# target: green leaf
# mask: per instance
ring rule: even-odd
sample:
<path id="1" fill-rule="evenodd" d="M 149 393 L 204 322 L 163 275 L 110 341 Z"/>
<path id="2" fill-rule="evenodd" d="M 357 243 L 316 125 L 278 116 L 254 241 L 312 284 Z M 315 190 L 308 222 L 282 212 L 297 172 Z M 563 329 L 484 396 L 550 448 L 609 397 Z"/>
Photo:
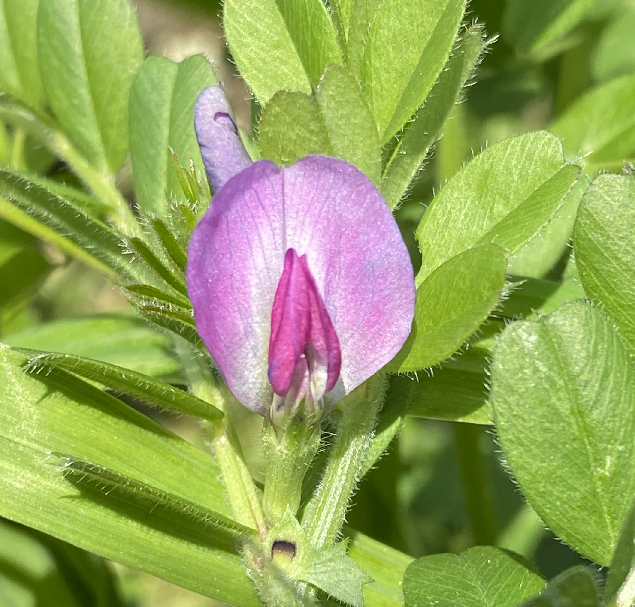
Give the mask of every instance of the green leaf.
<path id="1" fill-rule="evenodd" d="M 635 75 L 631 74 L 611 81 L 593 89 L 578 99 L 551 127 L 551 131 L 563 139 L 563 144 L 568 154 L 585 156 L 584 163 L 590 166 L 611 163 L 619 163 L 635 151 Z"/>
<path id="2" fill-rule="evenodd" d="M 36 24 L 39 0 L 0 0 L 0 88 L 31 107 L 37 108 L 42 104 L 43 90 L 38 63 L 36 34 Z"/>
<path id="3" fill-rule="evenodd" d="M 162 245 L 165 252 L 168 256 L 181 271 L 185 272 L 187 258 L 186 253 L 177 238 L 162 220 L 158 219 L 154 219 L 149 222 L 157 235 Z"/>
<path id="4" fill-rule="evenodd" d="M 540 59 L 549 54 L 551 45 L 572 30 L 586 15 L 597 0 L 535 0 L 528 2 L 521 0 L 509 0 L 503 19 L 502 31 L 504 38 L 522 54 L 532 54 L 536 59 Z"/>
<path id="5" fill-rule="evenodd" d="M 589 188 L 581 204 L 575 226 L 574 241 L 575 258 L 586 294 L 602 303 L 615 323 L 627 347 L 635 356 L 635 251 L 633 247 L 633 236 L 635 232 L 635 181 L 633 177 L 613 175 L 600 175 Z"/>
<path id="6" fill-rule="evenodd" d="M 364 54 L 371 28 L 377 13 L 383 3 L 383 0 L 354 0 L 351 14 L 347 40 L 347 56 L 348 68 L 351 74 L 359 81 L 361 80 Z"/>
<path id="7" fill-rule="evenodd" d="M 37 242 L 34 238 L 4 221 L 0 221 L 0 292 L 3 296 L 0 300 L 0 314 L 15 307 L 26 303 L 35 292 L 52 267 L 42 254 Z"/>
<path id="8" fill-rule="evenodd" d="M 423 257 L 421 269 L 417 278 L 419 283 L 444 262 L 476 244 L 496 243 L 513 254 L 534 236 L 548 223 L 564 202 L 568 191 L 576 180 L 579 169 L 572 165 L 564 165 L 561 145 L 557 138 L 545 132 L 536 132 L 505 140 L 483 151 L 454 176 L 434 199 L 424 215 L 416 234 Z"/>
<path id="9" fill-rule="evenodd" d="M 147 375 L 164 378 L 179 378 L 181 371 L 180 364 L 172 350 L 172 345 L 167 337 L 152 329 L 145 320 L 137 316 L 112 313 L 82 318 L 54 321 L 38 327 L 3 337 L 4 341 L 13 346 L 24 348 L 58 352 L 95 359 Z"/>
<path id="10" fill-rule="evenodd" d="M 565 302 L 584 299 L 585 293 L 581 285 L 572 281 L 566 281 L 562 283 L 544 279 L 533 279 L 529 278 L 513 284 L 508 295 L 496 312 L 497 316 L 510 319 L 517 319 L 521 317 L 533 317 L 552 313 Z"/>
<path id="11" fill-rule="evenodd" d="M 504 331 L 496 346 L 492 368 L 492 400 L 497 430 L 504 455 L 527 500 L 554 533 L 584 555 L 602 565 L 608 565 L 635 492 L 635 444 L 632 439 L 635 429 L 635 369 L 611 322 L 601 310 L 583 303 L 568 303 L 551 315 L 536 322 L 528 321 L 514 323 Z"/>
<path id="12" fill-rule="evenodd" d="M 91 164 L 99 170 L 114 172 L 121 166 L 128 152 L 128 98 L 133 76 L 143 60 L 143 46 L 135 14 L 127 0 L 40 0 L 37 24 L 37 37 L 40 67 L 43 83 L 52 111 L 72 141 Z"/>
<path id="13" fill-rule="evenodd" d="M 355 165 L 373 181 L 379 184 L 381 167 L 381 151 L 374 120 L 357 82 L 340 66 L 329 66 L 312 97 L 297 92 L 281 91 L 275 94 L 264 110 L 259 127 L 261 152 L 263 156 L 283 165 L 288 165 L 309 154 L 325 154 L 341 158 Z"/>
<path id="14" fill-rule="evenodd" d="M 394 549 L 355 531 L 344 529 L 345 533 L 350 539 L 348 556 L 362 567 L 362 569 L 373 581 L 363 586 L 365 604 L 374 607 L 398 607 L 403 605 L 402 579 L 407 566 L 412 562 L 412 558 Z"/>
<path id="15" fill-rule="evenodd" d="M 97 465 L 181 499 L 190 501 L 224 516 L 229 516 L 222 487 L 212 458 L 178 438 L 116 399 L 74 377 L 55 369 L 47 376 L 31 376 L 24 372 L 25 356 L 2 347 L 0 353 L 0 489 L 3 497 L 0 503 L 0 515 L 33 527 L 83 548 L 225 602 L 256 607 L 258 601 L 239 557 L 230 543 L 213 528 L 205 528 L 188 518 L 187 514 L 157 506 L 154 511 L 117 491 L 106 493 L 97 486 L 72 482 L 49 454 L 70 452 L 76 459 Z"/>
<path id="16" fill-rule="evenodd" d="M 354 8 L 355 0 L 334 0 L 335 14 L 339 28 L 340 34 L 340 38 L 345 42 L 348 38 L 348 33 L 352 12 L 353 14 Z"/>
<path id="17" fill-rule="evenodd" d="M 413 119 L 405 128 L 405 132 L 398 142 L 388 162 L 381 181 L 381 190 L 391 208 L 395 208 L 405 193 L 427 155 L 431 147 L 440 135 L 444 124 L 450 112 L 457 100 L 466 81 L 471 75 L 485 47 L 483 39 L 483 29 L 479 24 L 469 28 L 453 53 L 422 107 L 418 110 Z"/>
<path id="18" fill-rule="evenodd" d="M 103 607 L 124 607 L 124 602 L 120 597 L 114 571 L 99 558 L 49 536 L 0 518 L 0 599 L 5 607 L 60 607 L 81 607 L 87 604 Z"/>
<path id="19" fill-rule="evenodd" d="M 488 385 L 489 360 L 492 351 L 485 345 L 486 341 L 478 340 L 459 356 L 446 362 L 429 374 L 419 374 L 416 379 L 405 376 L 391 377 L 391 389 L 401 388 L 407 396 L 407 415 L 417 417 L 480 424 L 491 424 L 493 415 L 489 402 Z"/>
<path id="20" fill-rule="evenodd" d="M 627 606 L 635 604 L 635 504 L 631 509 L 623 527 L 612 559 L 603 594 L 603 605 L 611 605 L 614 600 L 618 606 Z"/>
<path id="21" fill-rule="evenodd" d="M 165 265 L 147 244 L 139 238 L 134 238 L 130 239 L 130 244 L 133 249 L 139 256 L 155 274 L 159 278 L 176 292 L 187 297 L 187 291 L 184 276 L 180 276 Z"/>
<path id="22" fill-rule="evenodd" d="M 424 102 L 450 56 L 465 9 L 465 0 L 395 0 L 383 3 L 377 11 L 369 33 L 364 53 L 361 77 L 365 94 L 376 119 L 382 143 L 389 141 Z"/>
<path id="23" fill-rule="evenodd" d="M 331 63 L 341 64 L 342 60 L 335 29 L 324 4 L 319 0 L 227 0 L 224 5 L 224 29 L 232 54 L 241 74 L 253 91 L 261 104 L 266 105 L 275 92 L 286 89 L 310 93 L 312 84 L 316 85 L 326 66 Z"/>
<path id="24" fill-rule="evenodd" d="M 596 81 L 605 82 L 617 77 L 635 72 L 635 48 L 632 42 L 632 33 L 635 29 L 635 10 L 627 5 L 615 15 L 611 22 L 603 31 L 591 58 L 591 71 Z"/>
<path id="25" fill-rule="evenodd" d="M 548 586 L 539 596 L 522 603 L 522 607 L 600 607 L 598 588 L 595 576 L 591 573 L 587 567 L 579 566 L 567 570 L 549 582 Z"/>
<path id="26" fill-rule="evenodd" d="M 346 553 L 347 541 L 341 541 L 331 547 L 320 550 L 310 563 L 307 570 L 302 572 L 299 579 L 313 585 L 339 601 L 355 607 L 364 607 L 363 586 L 373 580 L 362 569 L 359 565 L 349 558 Z"/>
<path id="27" fill-rule="evenodd" d="M 330 66 L 325 72 L 317 88 L 316 97 L 334 155 L 347 161 L 354 165 L 367 175 L 374 183 L 379 184 L 381 169 L 381 149 L 377 131 L 372 114 L 357 82 L 346 70 L 338 66 Z"/>
<path id="28" fill-rule="evenodd" d="M 143 269 L 125 253 L 126 241 L 122 235 L 98 220 L 91 217 L 71 202 L 60 197 L 43 186 L 18 173 L 0 169 L 0 195 L 33 218 L 51 228 L 63 238 L 53 241 L 71 254 L 105 272 L 111 276 L 115 275 L 132 278 L 143 276 Z M 65 242 L 70 242 L 73 246 L 67 248 Z"/>
<path id="29" fill-rule="evenodd" d="M 506 256 L 503 250 L 495 245 L 485 245 L 468 250 L 444 263 L 422 282 L 417 290 L 417 299 L 412 331 L 402 349 L 386 368 L 390 371 L 397 372 L 414 371 L 432 366 L 450 357 L 482 324 L 500 299 L 505 282 Z"/>
<path id="30" fill-rule="evenodd" d="M 159 407 L 167 411 L 195 416 L 210 420 L 220 419 L 224 414 L 210 404 L 184 391 L 140 373 L 93 359 L 65 354 L 30 351 L 23 351 L 31 357 L 28 364 L 31 371 L 37 373 L 53 368 L 63 369 L 82 378 L 94 381 L 115 392 L 137 398 L 151 405 Z"/>
<path id="31" fill-rule="evenodd" d="M 209 353 L 203 344 L 197 331 L 194 323 L 194 319 L 192 315 L 179 310 L 175 310 L 168 307 L 153 305 L 143 305 L 138 308 L 138 312 L 147 320 L 157 326 L 170 332 L 184 339 L 193 346 L 201 353 L 208 357 Z"/>
<path id="32" fill-rule="evenodd" d="M 179 497 L 143 483 L 102 466 L 87 462 L 72 456 L 55 452 L 51 454 L 52 461 L 58 460 L 65 478 L 82 488 L 93 485 L 110 493 L 114 492 L 133 497 L 137 501 L 144 502 L 153 508 L 159 507 L 185 514 L 203 528 L 207 526 L 213 526 L 217 531 L 226 532 L 234 541 L 238 535 L 246 536 L 255 534 L 253 530 L 243 526 L 229 518 L 189 500 Z"/>
<path id="33" fill-rule="evenodd" d="M 259 143 L 262 157 L 272 160 L 279 165 L 289 166 L 304 156 L 315 154 L 333 155 L 333 151 L 323 119 L 321 115 L 318 103 L 315 98 L 295 91 L 279 91 L 271 99 L 264 110 L 259 125 Z"/>
<path id="34" fill-rule="evenodd" d="M 404 578 L 404 587 L 405 607 L 483 607 L 516 607 L 520 601 L 541 590 L 544 586 L 544 579 L 524 566 L 518 556 L 493 547 L 474 547 L 458 556 L 453 554 L 437 554 L 417 559 L 407 569 Z"/>
<path id="35" fill-rule="evenodd" d="M 131 294 L 133 302 L 142 305 L 158 305 L 171 304 L 183 309 L 179 311 L 186 311 L 192 308 L 190 300 L 168 293 L 150 285 L 140 284 L 131 284 L 124 287 L 124 292 Z"/>
<path id="36" fill-rule="evenodd" d="M 195 55 L 178 64 L 164 57 L 151 56 L 147 58 L 135 76 L 130 94 L 129 121 L 130 151 L 137 203 L 144 212 L 165 217 L 169 200 L 185 201 L 186 197 L 177 175 L 170 152 L 171 148 L 186 167 L 192 159 L 199 182 L 207 180 L 194 130 L 193 116 L 195 100 L 204 88 L 217 84 L 211 65 L 202 55 Z"/>
<path id="37" fill-rule="evenodd" d="M 512 275 L 536 278 L 542 278 L 555 266 L 565 253 L 572 237 L 574 224 L 580 201 L 590 182 L 588 175 L 583 174 L 570 191 L 565 202 L 547 225 L 541 230 L 509 260 L 508 273 Z"/>

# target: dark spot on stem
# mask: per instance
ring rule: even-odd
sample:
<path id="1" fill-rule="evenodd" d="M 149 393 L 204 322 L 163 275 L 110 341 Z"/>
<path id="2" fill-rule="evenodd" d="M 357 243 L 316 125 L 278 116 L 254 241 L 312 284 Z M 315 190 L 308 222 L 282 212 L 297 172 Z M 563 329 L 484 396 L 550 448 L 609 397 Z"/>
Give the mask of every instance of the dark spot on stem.
<path id="1" fill-rule="evenodd" d="M 273 542 L 271 553 L 272 560 L 274 560 L 278 557 L 285 557 L 290 560 L 294 558 L 296 554 L 296 547 L 295 543 L 283 540 L 277 540 Z"/>

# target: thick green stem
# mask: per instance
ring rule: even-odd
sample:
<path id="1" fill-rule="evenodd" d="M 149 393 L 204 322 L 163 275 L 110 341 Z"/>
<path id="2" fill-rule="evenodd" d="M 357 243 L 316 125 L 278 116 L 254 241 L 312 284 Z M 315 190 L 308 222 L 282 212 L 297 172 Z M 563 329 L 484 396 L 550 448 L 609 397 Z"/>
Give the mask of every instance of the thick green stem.
<path id="1" fill-rule="evenodd" d="M 382 403 L 387 383 L 385 377 L 375 376 L 358 388 L 342 401 L 340 406 L 341 414 L 334 444 L 319 487 L 305 509 L 302 524 L 305 530 L 307 542 L 315 549 L 330 545 L 335 542 L 345 516 L 350 498 L 358 482 L 375 426 L 377 413 Z"/>
<path id="2" fill-rule="evenodd" d="M 266 518 L 270 525 L 274 525 L 280 521 L 288 510 L 292 515 L 296 515 L 300 505 L 303 480 L 319 448 L 321 432 L 319 424 L 312 427 L 302 423 L 291 422 L 284 431 L 277 429 L 266 421 L 263 430 L 263 439 L 267 464 L 263 506 Z"/>
<path id="3" fill-rule="evenodd" d="M 464 423 L 453 423 L 456 448 L 461 474 L 467 511 L 473 534 L 475 543 L 479 545 L 495 545 L 497 535 L 495 522 L 493 516 L 493 506 L 491 498 L 490 484 L 482 453 L 479 446 L 480 434 L 480 426 Z"/>

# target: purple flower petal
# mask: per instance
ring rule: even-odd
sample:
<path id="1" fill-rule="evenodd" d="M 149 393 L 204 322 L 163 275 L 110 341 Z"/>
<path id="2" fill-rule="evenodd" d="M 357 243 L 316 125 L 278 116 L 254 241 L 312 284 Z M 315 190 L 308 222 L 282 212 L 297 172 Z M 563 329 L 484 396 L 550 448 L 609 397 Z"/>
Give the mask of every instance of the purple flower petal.
<path id="1" fill-rule="evenodd" d="M 243 145 L 227 99 L 221 86 L 214 86 L 206 89 L 199 95 L 195 108 L 195 130 L 205 168 L 210 182 L 214 192 L 218 191 L 229 179 L 251 164 L 251 160 Z"/>
<path id="2" fill-rule="evenodd" d="M 304 158 L 290 167 L 279 169 L 269 161 L 256 162 L 228 181 L 214 198 L 210 209 L 194 231 L 190 246 L 187 272 L 189 292 L 199 333 L 236 398 L 250 409 L 266 414 L 272 404 L 273 392 L 268 376 L 271 330 L 276 292 L 284 272 L 286 252 L 292 248 L 300 258 L 306 255 L 306 268 L 335 331 L 341 354 L 341 367 L 337 384 L 325 397 L 329 407 L 376 372 L 394 357 L 408 336 L 414 312 L 415 292 L 413 271 L 408 253 L 395 221 L 383 198 L 367 177 L 350 164 L 334 158 L 313 156 Z"/>
<path id="3" fill-rule="evenodd" d="M 341 355 L 338 338 L 308 266 L 306 256 L 299 257 L 294 249 L 290 248 L 286 252 L 283 271 L 275 295 L 271 319 L 271 332 L 269 346 L 269 364 L 268 377 L 275 393 L 285 398 L 295 381 L 303 385 L 305 373 L 309 382 L 305 389 L 297 385 L 294 398 L 308 396 L 315 403 L 328 391 L 332 390 L 338 380 L 341 366 Z"/>

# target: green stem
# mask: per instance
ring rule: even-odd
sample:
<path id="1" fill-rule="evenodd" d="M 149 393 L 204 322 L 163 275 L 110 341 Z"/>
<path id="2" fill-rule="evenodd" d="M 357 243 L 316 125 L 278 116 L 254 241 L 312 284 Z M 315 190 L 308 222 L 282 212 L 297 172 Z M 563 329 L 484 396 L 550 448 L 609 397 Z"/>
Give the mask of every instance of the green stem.
<path id="1" fill-rule="evenodd" d="M 442 188 L 449 179 L 462 167 L 464 160 L 468 157 L 469 151 L 466 134 L 466 118 L 464 104 L 455 104 L 448 117 L 444 125 L 442 138 L 438 141 L 436 151 L 436 180 L 438 188 Z"/>
<path id="2" fill-rule="evenodd" d="M 124 233 L 131 236 L 140 235 L 141 229 L 131 209 L 116 187 L 113 176 L 109 173 L 101 172 L 95 169 L 80 153 L 72 144 L 64 134 L 52 125 L 43 117 L 37 116 L 31 111 L 16 104 L 0 104 L 0 118 L 11 124 L 17 129 L 23 130 L 48 148 L 57 156 L 66 162 L 69 166 L 93 192 L 95 196 L 112 210 L 114 223 Z"/>
<path id="3" fill-rule="evenodd" d="M 112 209 L 112 217 L 113 221 L 120 231 L 129 236 L 141 236 L 140 227 L 128 203 L 121 195 L 115 184 L 113 176 L 109 173 L 100 172 L 94 169 L 61 132 L 55 131 L 50 134 L 50 149 L 66 162 L 69 166 L 92 191 L 98 199 Z"/>
<path id="4" fill-rule="evenodd" d="M 375 376 L 363 384 L 342 401 L 339 407 L 341 414 L 334 444 L 319 487 L 305 509 L 302 522 L 308 543 L 316 549 L 330 545 L 335 542 L 344 519 L 351 496 L 358 482 L 375 426 L 377 413 L 382 403 L 387 384 L 385 377 Z"/>
<path id="5" fill-rule="evenodd" d="M 266 421 L 263 428 L 263 440 L 267 465 L 264 491 L 263 506 L 267 521 L 272 526 L 281 521 L 288 509 L 295 516 L 299 508 L 301 499 L 303 480 L 319 448 L 321 432 L 320 424 L 312 427 L 302 423 L 290 423 L 284 431 L 275 428 Z"/>
<path id="6" fill-rule="evenodd" d="M 500 535 L 497 544 L 501 548 L 506 549 L 517 554 L 531 561 L 535 552 L 541 540 L 545 533 L 545 528 L 543 523 L 530 505 L 523 505 L 518 512 Z"/>
<path id="7" fill-rule="evenodd" d="M 453 423 L 456 449 L 460 468 L 468 517 L 472 528 L 475 544 L 482 545 L 495 545 L 497 533 L 494 519 L 489 480 L 483 456 L 479 446 L 480 436 L 480 427 L 472 424 L 462 423 Z"/>
<path id="8" fill-rule="evenodd" d="M 26 132 L 21 128 L 16 128 L 13 134 L 13 138 L 11 150 L 11 155 L 9 161 L 9 166 L 14 169 L 21 170 L 25 168 L 24 155 L 24 151 L 26 139 Z"/>
<path id="9" fill-rule="evenodd" d="M 251 475 L 244 461 L 237 436 L 226 406 L 229 395 L 226 389 L 221 388 L 214 380 L 208 361 L 195 351 L 193 347 L 182 339 L 174 337 L 175 348 L 183 364 L 185 372 L 193 394 L 223 411 L 226 415 L 218 422 L 210 422 L 206 425 L 209 431 L 211 444 L 235 520 L 243 525 L 256 529 L 262 539 L 266 536 L 267 528 L 259 496 Z"/>

